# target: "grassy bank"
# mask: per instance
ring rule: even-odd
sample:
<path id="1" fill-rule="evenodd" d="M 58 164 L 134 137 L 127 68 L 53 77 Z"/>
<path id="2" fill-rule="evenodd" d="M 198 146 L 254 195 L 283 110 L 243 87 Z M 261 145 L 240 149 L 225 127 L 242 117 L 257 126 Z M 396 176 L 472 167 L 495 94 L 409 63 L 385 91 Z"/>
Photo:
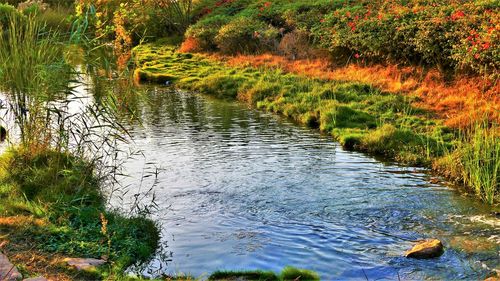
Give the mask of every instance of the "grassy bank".
<path id="1" fill-rule="evenodd" d="M 258 108 L 284 115 L 310 127 L 319 129 L 325 133 L 330 134 L 346 148 L 383 156 L 405 164 L 418 165 L 432 167 L 451 178 L 466 184 L 481 198 L 490 203 L 498 201 L 499 185 L 499 158 L 494 156 L 498 153 L 499 142 L 497 125 L 488 123 L 478 126 L 474 133 L 482 136 L 475 140 L 470 137 L 472 132 L 454 130 L 444 125 L 434 112 L 425 110 L 415 106 L 419 97 L 407 95 L 398 95 L 384 91 L 367 83 L 330 80 L 304 76 L 285 72 L 278 68 L 258 68 L 242 65 L 228 65 L 205 55 L 176 52 L 176 47 L 160 43 L 137 46 L 134 50 L 135 62 L 137 66 L 135 73 L 136 80 L 163 83 L 167 81 L 175 83 L 178 87 L 211 95 L 221 98 L 237 99 L 253 105 Z"/>
<path id="2" fill-rule="evenodd" d="M 20 269 L 25 277 L 42 275 L 55 280 L 87 280 L 118 279 L 129 265 L 148 258 L 155 252 L 159 238 L 158 227 L 151 220 L 141 217 L 126 217 L 120 214 L 106 209 L 105 201 L 100 184 L 94 173 L 94 167 L 85 161 L 67 154 L 53 151 L 45 151 L 34 155 L 22 149 L 11 149 L 0 157 L 0 223 L 0 243 L 2 249 Z M 80 257 L 103 258 L 109 262 L 95 272 L 78 272 L 69 270 L 62 260 L 67 257 Z"/>

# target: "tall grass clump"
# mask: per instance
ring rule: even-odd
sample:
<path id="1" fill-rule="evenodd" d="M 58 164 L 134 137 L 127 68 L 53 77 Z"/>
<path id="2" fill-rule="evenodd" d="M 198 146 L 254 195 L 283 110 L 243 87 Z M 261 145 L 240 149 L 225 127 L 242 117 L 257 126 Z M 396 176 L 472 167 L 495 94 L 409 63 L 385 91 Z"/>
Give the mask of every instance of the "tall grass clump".
<path id="1" fill-rule="evenodd" d="M 66 86 L 69 79 L 70 70 L 64 59 L 62 46 L 57 42 L 58 34 L 50 32 L 44 30 L 41 24 L 32 18 L 27 19 L 13 13 L 9 18 L 6 30 L 0 36 L 0 88 L 8 97 L 9 109 L 14 116 L 17 127 L 20 131 L 20 141 L 24 146 L 33 148 L 46 145 L 51 133 L 45 129 L 50 113 L 45 107 L 46 103 L 54 99 L 58 94 L 67 90 Z"/>
<path id="2" fill-rule="evenodd" d="M 475 193 L 488 203 L 492 204 L 498 199 L 500 192 L 500 137 L 498 124 L 490 125 L 486 122 L 482 122 L 475 125 L 468 134 L 464 134 L 461 141 L 458 146 L 457 152 L 463 166 L 462 176 L 465 183 L 474 189 Z"/>

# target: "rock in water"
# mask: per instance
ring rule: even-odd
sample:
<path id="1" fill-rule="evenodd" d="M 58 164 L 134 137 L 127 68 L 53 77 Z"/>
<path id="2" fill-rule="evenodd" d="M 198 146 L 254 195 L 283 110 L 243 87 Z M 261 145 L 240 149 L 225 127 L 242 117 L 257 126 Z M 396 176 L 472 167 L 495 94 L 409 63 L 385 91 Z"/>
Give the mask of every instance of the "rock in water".
<path id="1" fill-rule="evenodd" d="M 11 281 L 18 280 L 22 278 L 22 276 L 18 270 L 9 260 L 6 256 L 0 253 L 0 280 L 5 281 Z"/>
<path id="2" fill-rule="evenodd" d="M 428 259 L 438 257 L 444 253 L 444 249 L 443 245 L 440 240 L 434 239 L 422 240 L 411 249 L 406 252 L 405 255 L 408 258 L 424 259 Z"/>

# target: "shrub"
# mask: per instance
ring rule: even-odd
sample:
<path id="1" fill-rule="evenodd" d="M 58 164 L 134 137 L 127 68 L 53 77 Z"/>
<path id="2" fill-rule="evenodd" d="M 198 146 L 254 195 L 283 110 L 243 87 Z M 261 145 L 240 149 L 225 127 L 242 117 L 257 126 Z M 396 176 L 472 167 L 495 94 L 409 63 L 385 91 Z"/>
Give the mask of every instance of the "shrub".
<path id="1" fill-rule="evenodd" d="M 220 28 L 229 22 L 229 17 L 222 15 L 216 16 L 205 18 L 193 25 L 188 29 L 186 33 L 186 37 L 191 40 L 195 40 L 197 45 L 197 49 L 208 51 L 217 49 L 217 44 L 215 40 Z"/>
<path id="2" fill-rule="evenodd" d="M 219 31 L 215 39 L 218 47 L 222 52 L 227 54 L 246 53 L 254 53 L 276 49 L 277 39 L 279 33 L 277 29 L 267 25 L 261 21 L 245 18 L 236 18 L 236 19 L 223 26 Z"/>
<path id="3" fill-rule="evenodd" d="M 498 58 L 498 12 L 490 0 L 479 3 L 468 1 L 459 4 L 451 1 L 433 5 L 400 1 L 393 2 L 383 1 L 378 7 L 359 1 L 358 5 L 347 6 L 326 15 L 322 20 L 311 27 L 315 39 L 319 41 L 322 46 L 329 49 L 333 53 L 344 51 L 377 60 L 395 60 L 407 63 L 422 63 L 427 65 L 436 66 L 442 70 L 456 69 L 461 70 L 472 70 L 478 73 L 494 73 L 500 66 Z"/>
<path id="4" fill-rule="evenodd" d="M 56 9 L 50 8 L 45 11 L 37 16 L 37 19 L 46 25 L 48 29 L 55 30 L 59 30 L 63 32 L 69 32 L 71 28 L 72 23 L 71 14 L 71 9 L 61 7 Z"/>
<path id="5" fill-rule="evenodd" d="M 75 8 L 77 19 L 89 27 L 94 32 L 96 37 L 107 39 L 115 39 L 115 47 L 119 50 L 126 50 L 134 45 L 138 44 L 141 40 L 153 39 L 182 34 L 191 22 L 191 0 L 174 1 L 170 0 L 128 0 L 124 1 L 116 0 L 99 1 L 85 0 L 78 0 Z"/>
<path id="6" fill-rule="evenodd" d="M 199 44 L 199 40 L 193 37 L 187 37 L 182 43 L 179 49 L 179 52 L 184 53 L 194 52 L 198 52 L 203 51 L 203 47 L 202 49 L 200 42 Z"/>
<path id="7" fill-rule="evenodd" d="M 70 7 L 76 2 L 73 0 L 45 0 L 42 2 L 44 2 L 53 8 L 58 7 Z M 11 5 L 16 7 L 20 4 L 24 2 L 26 2 L 26 0 L 6 0 L 2 1 L 4 2 Z"/>
<path id="8" fill-rule="evenodd" d="M 285 34 L 281 40 L 278 49 L 278 51 L 280 54 L 292 59 L 300 59 L 309 58 L 314 56 L 314 52 L 312 44 L 310 42 L 311 40 L 310 35 L 307 31 L 301 30 L 295 30 Z"/>
<path id="9" fill-rule="evenodd" d="M 274 30 L 280 30 L 283 37 L 280 52 L 286 55 L 300 57 L 296 50 L 305 49 L 313 49 L 314 45 L 328 50 L 341 64 L 356 58 L 368 59 L 375 62 L 384 62 L 388 60 L 392 62 L 438 67 L 442 71 L 460 71 L 495 75 L 500 67 L 499 52 L 499 8 L 496 0 L 473 1 L 469 0 L 459 1 L 448 0 L 435 2 L 398 0 L 394 1 L 382 0 L 373 1 L 359 0 L 347 2 L 338 0 L 302 0 L 290 1 L 286 0 L 266 1 L 236 0 L 204 0 L 197 6 L 196 13 L 200 21 L 186 33 L 188 37 L 196 38 L 205 50 L 214 49 L 214 40 L 220 27 L 211 25 L 209 33 L 202 26 L 221 17 L 228 22 L 245 23 L 242 19 L 272 26 Z M 266 46 L 270 42 L 253 40 L 250 47 L 245 44 L 237 52 L 249 52 L 245 48 L 256 49 L 255 45 L 260 44 L 265 51 L 270 49 Z M 225 26 L 229 30 L 236 32 L 235 27 Z M 229 48 L 231 54 L 237 47 Z M 303 34 L 292 32 L 299 29 Z M 206 42 L 209 49 L 202 45 Z M 204 34 L 199 37 L 196 32 Z M 251 40 L 251 36 L 245 38 Z"/>

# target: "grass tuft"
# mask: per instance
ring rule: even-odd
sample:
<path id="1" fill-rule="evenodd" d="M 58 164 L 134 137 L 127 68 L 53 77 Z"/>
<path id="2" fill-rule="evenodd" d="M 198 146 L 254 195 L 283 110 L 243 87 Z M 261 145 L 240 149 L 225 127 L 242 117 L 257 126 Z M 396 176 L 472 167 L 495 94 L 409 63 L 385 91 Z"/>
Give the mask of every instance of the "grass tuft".
<path id="1" fill-rule="evenodd" d="M 303 269 L 299 269 L 292 267 L 287 267 L 285 268 L 284 268 L 280 276 L 282 281 L 319 281 L 320 279 L 319 275 L 315 272 Z"/>

